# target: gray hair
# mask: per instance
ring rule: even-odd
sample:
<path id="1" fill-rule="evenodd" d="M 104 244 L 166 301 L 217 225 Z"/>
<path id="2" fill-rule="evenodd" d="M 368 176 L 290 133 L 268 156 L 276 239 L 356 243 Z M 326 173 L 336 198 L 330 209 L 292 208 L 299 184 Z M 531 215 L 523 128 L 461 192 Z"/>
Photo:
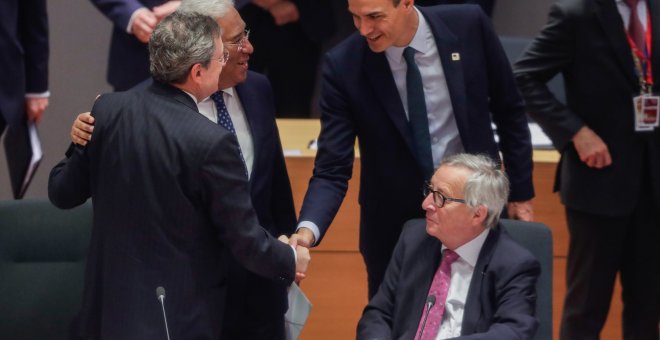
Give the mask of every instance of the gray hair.
<path id="1" fill-rule="evenodd" d="M 224 17 L 227 13 L 229 9 L 234 7 L 234 0 L 183 0 L 177 11 L 184 13 L 195 13 L 207 15 L 215 19 Z"/>
<path id="2" fill-rule="evenodd" d="M 509 193 L 509 181 L 505 173 L 501 170 L 499 165 L 486 155 L 476 155 L 463 153 L 450 156 L 446 158 L 441 162 L 440 166 L 448 166 L 464 168 L 473 172 L 467 179 L 463 190 L 464 198 L 468 207 L 473 208 L 483 205 L 487 208 L 487 216 L 484 222 L 486 227 L 493 227 L 498 223 L 501 212 L 507 202 Z"/>
<path id="3" fill-rule="evenodd" d="M 159 82 L 178 84 L 184 83 L 192 66 L 199 63 L 204 67 L 208 66 L 215 50 L 215 39 L 221 36 L 221 29 L 212 17 L 195 13 L 183 13 L 176 11 L 161 21 L 153 32 L 149 41 L 150 71 L 153 77 Z"/>

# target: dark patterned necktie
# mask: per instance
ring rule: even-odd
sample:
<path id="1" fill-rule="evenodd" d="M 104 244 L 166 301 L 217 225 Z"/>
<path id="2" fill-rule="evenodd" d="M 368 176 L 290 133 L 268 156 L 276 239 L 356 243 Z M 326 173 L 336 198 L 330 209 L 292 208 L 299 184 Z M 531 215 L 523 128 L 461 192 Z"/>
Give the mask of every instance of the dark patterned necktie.
<path id="1" fill-rule="evenodd" d="M 406 81 L 406 86 L 408 107 L 409 121 L 415 145 L 417 160 L 423 170 L 424 176 L 427 180 L 433 175 L 433 161 L 431 147 L 426 105 L 421 74 L 418 67 L 415 62 L 414 57 L 416 52 L 411 46 L 404 49 L 403 56 L 407 64 Z"/>
<path id="2" fill-rule="evenodd" d="M 223 91 L 217 91 L 211 95 L 211 99 L 215 102 L 217 112 L 218 124 L 229 131 L 236 136 L 236 132 L 232 121 L 224 101 L 223 95 Z M 239 151 L 245 170 L 246 176 L 249 177 L 246 162 L 239 144 Z"/>

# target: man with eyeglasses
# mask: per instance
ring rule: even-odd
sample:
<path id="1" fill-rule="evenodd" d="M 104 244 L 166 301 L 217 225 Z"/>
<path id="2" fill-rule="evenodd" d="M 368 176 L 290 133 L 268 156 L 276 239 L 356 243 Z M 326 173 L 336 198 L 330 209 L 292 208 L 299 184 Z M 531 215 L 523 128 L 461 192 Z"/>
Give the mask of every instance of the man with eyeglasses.
<path id="1" fill-rule="evenodd" d="M 202 13 L 215 17 L 223 30 L 222 36 L 229 59 L 220 75 L 218 85 L 219 91 L 200 103 L 200 113 L 214 123 L 231 121 L 239 143 L 240 151 L 244 159 L 250 184 L 250 196 L 261 225 L 273 235 L 291 234 L 295 230 L 296 218 L 290 183 L 276 124 L 272 90 L 266 77 L 248 70 L 248 64 L 253 48 L 249 40 L 249 31 L 230 0 L 185 0 L 177 11 Z M 286 288 L 276 282 L 251 273 L 235 261 L 231 261 L 228 284 L 227 311 L 224 316 L 223 339 L 253 339 L 276 340 L 284 338 L 284 316 L 288 307 Z M 72 142 L 85 146 L 91 138 L 94 118 L 83 112 L 74 122 L 71 132 Z M 219 118 L 218 103 L 214 99 L 224 101 L 229 117 Z"/>
<path id="2" fill-rule="evenodd" d="M 84 339 L 137 339 L 142 340 L 171 339 L 220 339 L 228 281 L 228 251 L 245 267 L 285 287 L 293 281 L 296 272 L 305 272 L 309 254 L 306 248 L 295 249 L 279 241 L 260 226 L 250 198 L 250 188 L 236 138 L 233 133 L 213 124 L 199 114 L 201 101 L 217 91 L 218 78 L 226 62 L 220 28 L 211 17 L 195 13 L 176 12 L 162 21 L 153 32 L 149 44 L 151 66 L 154 82 L 145 89 L 103 95 L 96 100 L 93 111 L 96 120 L 94 138 L 84 147 L 71 147 L 66 158 L 52 170 L 49 182 L 49 199 L 60 208 L 70 208 L 83 203 L 91 195 L 94 208 L 94 226 L 91 239 L 80 323 L 80 337 Z M 166 331 L 164 313 L 155 293 L 158 286 L 167 289 L 166 311 L 169 336 Z"/>
<path id="3" fill-rule="evenodd" d="M 511 192 L 507 209 L 510 218 L 533 220 L 532 144 L 522 99 L 517 90 L 508 60 L 490 21 L 479 7 L 474 5 L 443 5 L 417 8 L 414 0 L 348 0 L 348 7 L 357 31 L 327 53 L 324 61 L 321 97 L 321 127 L 314 170 L 299 216 L 299 228 L 293 239 L 311 247 L 321 243 L 344 199 L 353 170 L 356 139 L 360 153 L 360 250 L 367 268 L 369 297 L 373 296 L 381 282 L 403 224 L 410 219 L 423 216 L 423 212 L 415 200 L 420 189 L 444 156 L 463 152 L 488 154 L 494 160 L 501 160 L 511 180 Z M 495 139 L 492 124 L 496 126 L 499 140 Z M 391 196 L 397 199 L 382 199 Z"/>
<path id="4" fill-rule="evenodd" d="M 516 243 L 504 232 L 498 222 L 500 214 L 508 199 L 509 181 L 496 163 L 484 155 L 456 154 L 443 160 L 426 188 L 422 207 L 426 212 L 426 223 L 409 224 L 402 232 L 379 290 L 366 307 L 359 323 L 357 339 L 445 339 L 471 335 L 481 339 L 532 339 L 539 323 L 534 315 L 536 300 L 536 282 L 540 273 L 540 265 L 531 253 Z"/>

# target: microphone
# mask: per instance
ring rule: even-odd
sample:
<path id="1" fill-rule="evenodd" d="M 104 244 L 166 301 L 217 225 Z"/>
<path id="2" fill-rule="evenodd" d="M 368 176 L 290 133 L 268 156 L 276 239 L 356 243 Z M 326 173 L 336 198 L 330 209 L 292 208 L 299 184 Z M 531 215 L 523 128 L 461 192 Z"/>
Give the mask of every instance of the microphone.
<path id="1" fill-rule="evenodd" d="M 417 340 L 421 340 L 422 336 L 428 316 L 430 310 L 434 305 L 436 301 L 436 297 L 433 295 L 429 295 L 426 300 L 426 304 L 425 302 L 426 307 L 425 314 L 419 334 Z"/>
<path id="2" fill-rule="evenodd" d="M 165 291 L 164 287 L 160 286 L 156 288 L 156 293 L 157 297 L 161 304 L 165 327 L 167 338 L 167 340 L 170 340 L 169 332 L 168 327 L 164 304 L 165 295 Z"/>

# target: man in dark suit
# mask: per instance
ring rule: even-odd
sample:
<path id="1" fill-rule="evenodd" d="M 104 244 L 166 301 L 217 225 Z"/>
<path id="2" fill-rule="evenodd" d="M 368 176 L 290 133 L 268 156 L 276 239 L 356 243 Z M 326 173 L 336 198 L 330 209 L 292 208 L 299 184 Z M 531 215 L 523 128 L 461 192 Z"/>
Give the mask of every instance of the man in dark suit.
<path id="1" fill-rule="evenodd" d="M 297 251 L 298 263 L 296 267 L 292 248 L 277 241 L 257 224 L 257 216 L 252 208 L 244 165 L 235 136 L 198 114 L 202 100 L 217 90 L 219 72 L 229 56 L 224 54 L 218 25 L 211 19 L 202 15 L 177 13 L 168 17 L 156 28 L 150 41 L 150 51 L 155 82 L 146 89 L 101 96 L 92 110 L 95 117 L 94 138 L 84 148 L 74 147 L 66 160 L 54 167 L 49 184 L 49 196 L 54 203 L 65 208 L 79 204 L 91 195 L 94 203 L 94 228 L 90 250 L 81 322 L 81 335 L 85 337 L 119 339 L 148 339 L 165 338 L 162 315 L 153 291 L 156 286 L 168 288 L 168 319 L 172 338 L 220 338 L 228 272 L 226 249 L 246 268 L 283 285 L 291 282 L 296 269 L 304 270 L 309 253 L 302 248 Z"/>
<path id="2" fill-rule="evenodd" d="M 113 27 L 108 60 L 107 79 L 109 84 L 113 86 L 115 91 L 123 91 L 129 89 L 150 77 L 147 43 L 151 33 L 155 27 L 162 19 L 176 10 L 181 1 L 175 0 L 90 0 L 106 17 L 112 21 Z"/>
<path id="3" fill-rule="evenodd" d="M 419 192 L 442 157 L 460 152 L 484 153 L 499 161 L 501 151 L 506 169 L 511 179 L 510 217 L 532 219 L 531 200 L 533 196 L 531 143 L 522 101 L 515 85 L 509 64 L 490 21 L 476 5 L 447 5 L 416 8 L 412 0 L 349 0 L 349 8 L 359 33 L 351 36 L 327 54 L 323 68 L 323 83 L 321 97 L 321 128 L 314 172 L 301 210 L 299 228 L 294 238 L 307 245 L 319 243 L 326 232 L 343 200 L 353 168 L 355 139 L 359 141 L 361 167 L 359 203 L 361 207 L 360 248 L 366 264 L 369 282 L 369 295 L 373 296 L 381 282 L 404 221 L 424 215 L 419 206 Z M 494 139 L 491 121 L 497 125 L 499 144 Z"/>
<path id="4" fill-rule="evenodd" d="M 239 145 L 248 167 L 251 199 L 261 225 L 274 236 L 289 235 L 295 230 L 296 217 L 291 189 L 275 119 L 272 90 L 265 76 L 246 70 L 253 49 L 245 30 L 246 25 L 229 0 L 186 0 L 177 11 L 203 13 L 217 15 L 217 22 L 223 29 L 222 37 L 229 51 L 229 61 L 224 67 L 219 79 L 219 92 L 223 97 L 232 120 L 235 124 Z M 232 339 L 242 338 L 271 340 L 284 339 L 284 315 L 288 308 L 286 287 L 251 273 L 234 260 L 230 264 L 230 273 L 228 283 L 227 310 L 231 311 L 225 314 L 223 338 Z M 72 141 L 83 146 L 91 139 L 93 117 L 87 113 L 79 115 L 72 128 Z M 210 120 L 217 124 L 217 108 L 202 113 Z"/>
<path id="5" fill-rule="evenodd" d="M 0 2 L 0 75 L 0 134 L 0 138 L 6 129 L 24 129 L 26 121 L 39 122 L 49 103 L 48 80 L 48 64 L 49 52 L 47 8 L 45 0 L 10 0 Z"/>
<path id="6" fill-rule="evenodd" d="M 334 32 L 334 21 L 331 8 L 331 0 L 237 0 L 236 5 L 253 34 L 251 39 L 256 51 L 251 61 L 250 69 L 265 74 L 272 84 L 278 117 L 295 118 L 309 118 L 315 88 L 322 45 Z"/>
<path id="7" fill-rule="evenodd" d="M 508 180 L 497 165 L 485 156 L 458 154 L 444 160 L 434 175 L 427 190 L 428 194 L 421 205 L 426 211 L 426 223 L 412 224 L 403 230 L 386 273 L 385 279 L 378 292 L 366 307 L 358 326 L 358 339 L 372 340 L 379 339 L 532 339 L 539 324 L 534 316 L 536 297 L 535 285 L 540 273 L 540 263 L 525 249 L 516 243 L 503 231 L 498 223 L 500 213 L 508 197 Z"/>
<path id="8" fill-rule="evenodd" d="M 658 339 L 658 325 L 660 318 L 660 220 L 657 213 L 660 207 L 660 128 L 643 129 L 644 122 L 636 120 L 632 98 L 646 91 L 640 82 L 648 84 L 649 91 L 657 96 L 660 86 L 656 85 L 660 77 L 660 32 L 660 7 L 656 1 L 641 1 L 628 5 L 627 1 L 599 0 L 565 0 L 553 5 L 546 25 L 515 65 L 516 79 L 525 98 L 528 112 L 540 125 L 561 154 L 555 185 L 565 206 L 570 238 L 567 262 L 567 286 L 560 334 L 561 339 L 597 339 L 607 317 L 616 276 L 619 272 L 623 289 L 623 339 Z M 567 106 L 560 103 L 548 90 L 546 82 L 561 71 L 565 80 Z M 632 46 L 642 54 L 633 54 Z"/>

